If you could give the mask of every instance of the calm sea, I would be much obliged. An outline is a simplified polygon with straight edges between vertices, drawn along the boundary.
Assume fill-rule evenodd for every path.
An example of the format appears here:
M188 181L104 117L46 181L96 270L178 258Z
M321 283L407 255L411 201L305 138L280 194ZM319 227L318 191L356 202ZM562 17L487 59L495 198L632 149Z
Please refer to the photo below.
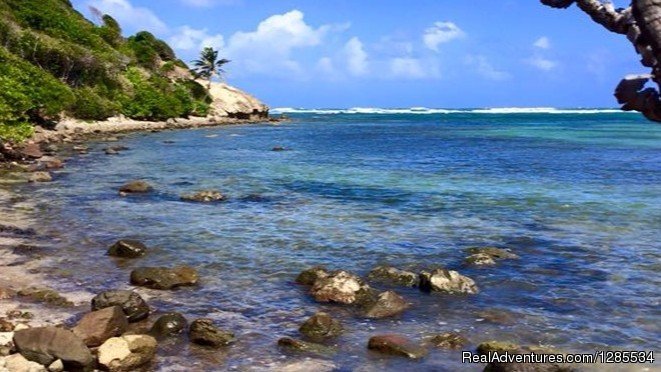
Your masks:
M298 326L315 311L326 310L345 324L346 333L337 340L338 354L327 358L342 370L458 370L480 370L482 366L461 366L461 351L434 350L422 363L382 357L365 350L369 336L380 333L400 333L418 341L433 333L455 330L464 334L474 346L482 341L498 340L587 352L608 348L658 351L661 331L660 295L661 277L661 127L634 114L605 110L304 110L282 109L293 121L276 125L251 125L128 135L116 144L130 148L115 157L102 153L108 143L92 143L90 154L72 158L51 184L23 186L39 199L44 233L51 238L54 260L49 267L57 287L90 289L94 293L111 288L128 288L129 271L136 266L188 264L200 269L201 286L166 292L141 290L158 311L180 311L190 319L208 316L237 334L238 343L219 352L190 347L185 339L163 342L156 367L163 370L210 370L268 368L307 357L281 353L275 342L280 336L298 336ZM319 264L364 275L381 263L414 270L442 265L474 278L482 292L471 297L420 293L417 289L396 288L413 305L402 317L365 321L344 307L316 303L293 280L302 269ZM463 266L467 246L507 247L522 258L483 268ZM138 238L153 247L146 257L122 263L104 255L107 247L119 238ZM218 189L230 198L226 203L207 205L181 202L179 195L202 189ZM145 179L158 190L149 196L120 198L117 188L131 179ZM275 146L284 146L288 151L270 151Z

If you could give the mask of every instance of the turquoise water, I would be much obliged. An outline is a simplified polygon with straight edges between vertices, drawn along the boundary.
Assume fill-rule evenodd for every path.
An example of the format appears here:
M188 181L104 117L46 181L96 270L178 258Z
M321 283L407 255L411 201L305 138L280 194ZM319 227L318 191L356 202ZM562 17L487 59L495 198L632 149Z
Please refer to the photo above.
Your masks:
M518 114L457 112L429 114L292 113L293 122L276 125L253 125L129 135L116 144L131 148L117 156L105 156L101 150L108 144L92 143L90 154L73 157L50 185L24 186L37 195L47 234L60 261L52 266L71 270L61 285L70 288L81 286L95 292L128 285L129 270L135 266L189 264L201 270L202 286L169 292L144 291L159 311L178 310L190 318L209 316L238 335L238 343L219 353L189 346L184 339L162 345L156 369L179 364L203 370L246 369L302 359L306 356L283 354L274 343L281 336L297 336L298 325L317 310L326 310L342 320L348 331L336 342L340 352L329 359L342 369L414 368L418 370L461 370L460 351L435 350L421 363L381 357L366 351L367 339L374 334L393 331L419 341L431 333L460 330L473 344L494 339L587 352L607 348L653 350L659 346L660 325L661 127L628 113L534 113ZM300 271L316 263L365 275L375 266L384 263L412 269L441 265L473 277L482 292L469 297L421 293L414 289L395 289L414 306L400 317L375 321L361 319L344 307L316 304L293 280ZM477 244L511 248L522 260L500 262L496 267L478 268L462 266L466 248ZM146 257L128 263L105 257L106 248L118 238L139 238L154 247ZM219 189L231 199L224 204L205 205L180 202L179 195L206 188ZM126 181L138 178L151 182L158 190L151 196L119 198L116 189ZM278 144L291 150L280 152L269 151ZM495 322L485 315L496 313L501 319Z

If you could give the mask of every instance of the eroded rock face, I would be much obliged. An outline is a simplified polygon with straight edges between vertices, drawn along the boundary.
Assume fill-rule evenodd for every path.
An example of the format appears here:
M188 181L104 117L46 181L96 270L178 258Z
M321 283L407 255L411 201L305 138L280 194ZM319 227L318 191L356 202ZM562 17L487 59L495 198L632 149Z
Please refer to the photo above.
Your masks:
M432 291L443 292L451 294L474 294L478 293L478 288L473 280L460 274L456 271L441 269L437 269L431 272L423 271L420 274L420 288L425 291Z
M337 337L341 334L343 329L339 321L333 318L329 314L322 312L318 312L303 323L299 329L300 332L308 338L315 341L320 341L325 339Z
M90 351L81 339L72 332L61 328L53 327L39 327L15 331L13 341L17 351L27 359L38 363L42 365L49 365L59 359L61 359L66 368L77 370L79 369L88 370L94 365L94 359Z
M120 194L125 194L146 193L150 192L154 189L151 185L144 181L140 180L135 180L122 185L119 190Z
M84 316L72 330L74 334L78 336L84 341L87 346L92 347L99 346L109 338L120 335L125 332L128 327L128 320L121 307L117 306L112 306L89 313Z
M187 325L187 320L182 314L178 313L167 313L158 318L156 322L153 325L149 333L156 337L164 337L178 335L186 329Z
M397 315L405 311L410 305L399 295L393 291L387 291L381 293L377 296L367 302L364 306L364 315L368 318L383 318Z
M346 271L335 271L324 277L317 279L312 287L310 292L317 302L331 302L347 304L354 304L362 301L370 294L371 288L361 279L356 275Z
M233 333L221 330L214 325L212 319L197 319L191 323L189 331L189 339L194 343L207 346L216 347L227 345L234 342L234 335Z
M305 270L298 275L295 282L304 285L313 285L317 279L324 278L328 276L329 274L326 268L322 266L316 266Z
M198 275L196 270L188 266L178 266L173 268L161 267L143 267L135 269L131 272L130 279L131 284L161 290L171 289L182 286L191 286L196 284L198 280Z
M192 194L182 195L180 199L184 201L195 202L203 202L201 203L217 202L226 200L225 196L219 192L214 190L207 190L203 191L200 191Z
M378 266L371 271L368 276L368 279L386 283L410 287L416 287L419 283L419 276L415 273L408 271L402 270L389 266Z
M109 307L116 306L121 307L129 322L136 322L146 318L149 314L150 308L140 295L132 291L122 290L112 290L101 293L92 299L92 310L97 310Z
M389 334L387 335L379 335L370 338L368 344L369 349L385 354L404 357L412 359L420 359L427 355L427 350L405 337L399 335Z
M98 356L99 364L103 366L108 370L112 372L125 372L132 371L141 366L151 361L156 352L157 342L153 337L146 335L126 335L126 336L110 338L101 345L98 350Z
M269 109L266 105L261 102L254 97L236 88L223 83L212 83L209 92L212 99L211 108L211 116L222 117L227 117L241 119L253 119L267 118Z
M142 256L146 254L147 247L141 242L136 240L128 239L123 239L118 241L111 246L108 251L108 255L117 257L126 258L137 258Z

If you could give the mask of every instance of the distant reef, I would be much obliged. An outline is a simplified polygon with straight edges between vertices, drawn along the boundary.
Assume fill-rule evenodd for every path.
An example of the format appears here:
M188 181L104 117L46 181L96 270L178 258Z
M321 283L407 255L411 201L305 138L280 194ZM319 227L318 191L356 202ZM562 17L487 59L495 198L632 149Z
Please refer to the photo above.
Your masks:
M261 120L268 117L268 107L252 96L226 84L212 83L209 90L206 81L196 80L185 63L178 58L170 46L147 31L143 31L127 38L123 36L120 24L109 15L98 14L98 25L86 19L74 9L68 0L2 0L0 4L0 149L5 146L22 142L34 135L36 127L38 132L55 128L60 122L74 120L99 123L110 119L113 123L124 118L128 121L163 122L175 120L199 122L206 120L219 122L226 119Z

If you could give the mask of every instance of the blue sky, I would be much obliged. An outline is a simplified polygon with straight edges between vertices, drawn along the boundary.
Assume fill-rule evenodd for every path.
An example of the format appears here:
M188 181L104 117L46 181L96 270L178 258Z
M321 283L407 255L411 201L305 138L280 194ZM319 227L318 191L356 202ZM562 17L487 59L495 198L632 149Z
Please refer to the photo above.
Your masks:
M221 55L233 60L227 67L226 81L250 92L274 107L338 108L343 107L423 107L444 108L534 106L577 107L617 107L611 92L625 74L645 72L631 46L623 36L608 32L575 7L562 11L543 6L536 0L408 0L260 0L72 0L73 5L90 19L90 5L115 17L121 24L127 35L143 29L149 30L172 45L182 59L189 62L205 44L221 49Z

